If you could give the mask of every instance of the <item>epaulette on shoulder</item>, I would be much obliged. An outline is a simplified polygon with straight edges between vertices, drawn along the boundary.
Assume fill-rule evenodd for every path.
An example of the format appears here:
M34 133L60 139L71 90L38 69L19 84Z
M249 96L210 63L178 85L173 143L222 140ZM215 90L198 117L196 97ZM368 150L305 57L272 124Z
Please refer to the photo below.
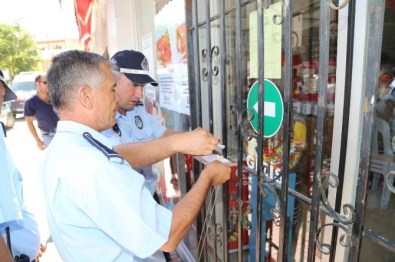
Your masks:
M6 127L4 123L0 121L0 128L1 126L0 132L1 130L4 134L4 138L5 137L7 136L6 131Z
M118 153L111 149L106 146L99 141L94 138L93 137L90 133L86 132L84 132L83 135L84 138L93 146L103 153L108 159L110 161L121 163L125 160L118 154Z

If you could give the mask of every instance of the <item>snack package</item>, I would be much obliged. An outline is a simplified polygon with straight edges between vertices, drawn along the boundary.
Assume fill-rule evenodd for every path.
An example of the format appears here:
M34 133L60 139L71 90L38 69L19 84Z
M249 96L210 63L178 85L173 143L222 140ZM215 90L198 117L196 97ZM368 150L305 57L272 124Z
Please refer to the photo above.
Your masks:
M296 166L300 159L306 146L306 135L307 131L306 124L303 118L296 115L292 122L292 132L290 135L291 140L290 144L289 163L289 170ZM281 128L277 134L272 137L265 140L263 162L272 165L274 170L282 170L283 142L283 129Z

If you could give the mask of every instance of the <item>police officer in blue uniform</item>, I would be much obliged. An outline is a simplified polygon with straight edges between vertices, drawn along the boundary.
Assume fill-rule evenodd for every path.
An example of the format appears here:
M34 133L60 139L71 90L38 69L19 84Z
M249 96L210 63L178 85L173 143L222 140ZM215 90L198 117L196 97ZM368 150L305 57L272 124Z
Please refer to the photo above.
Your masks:
M120 97L118 103L118 111L116 115L116 125L102 133L110 138L115 144L119 144L123 143L149 141L177 133L176 131L169 129L159 124L156 118L147 113L141 101L144 92L143 89L146 84L157 86L157 82L149 76L148 62L145 56L140 52L131 50L124 50L116 53L111 60L115 62L120 71L117 76L117 80L116 91ZM156 191L158 176L153 170L152 165L140 168L135 168L139 173L144 174L146 186L158 201Z
M13 261L10 252L15 256L22 257L25 259L31 259L28 261L33 261L38 256L40 248L40 238L37 224L33 215L27 209L23 201L23 180L21 175L17 169L6 146L4 141L5 133L0 127L0 261L4 262ZM0 104L7 101L16 99L16 96L8 86L0 69ZM6 241L11 250L5 245Z
M100 55L83 51L73 50L59 54L55 57L47 75L51 100L60 117L56 134L46 151L41 171L48 221L51 235L61 257L65 261L165 261L162 251L171 252L176 248L195 219L211 186L220 185L229 179L230 167L217 161L207 165L190 191L177 204L171 212L154 201L150 192L144 185L144 177L132 169L128 161L134 159L135 163L141 165L152 164L181 147L178 140L163 139L153 151L146 142L139 144L125 144L115 147L111 141L99 132L114 126L119 97L115 90L116 81L112 72L113 64ZM213 151L219 140L211 136L206 138L207 143L195 152L205 155ZM145 151L137 147L146 144Z
M167 137L178 133L177 131L167 128L158 123L157 119L146 111L141 101L144 93L143 89L145 85L150 84L157 87L158 83L149 75L149 69L148 62L145 56L140 52L132 50L124 50L116 53L111 59L118 67L116 91L119 96L118 107L118 111L116 115L116 124L114 127L104 131L102 133L113 141L115 145L131 142L151 141L157 139ZM156 200L159 202L156 192L158 176L153 169L152 165L139 168L133 165L136 171L144 175L146 187L150 190ZM196 145L193 135L187 132L190 137L187 143Z

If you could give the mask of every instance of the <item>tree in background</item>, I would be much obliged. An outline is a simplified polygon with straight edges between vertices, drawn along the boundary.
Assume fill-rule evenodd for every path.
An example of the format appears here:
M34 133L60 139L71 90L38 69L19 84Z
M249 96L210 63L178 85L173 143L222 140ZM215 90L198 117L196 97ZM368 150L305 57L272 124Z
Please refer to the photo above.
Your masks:
M37 70L37 66L39 61L39 51L36 45L33 40L32 36L18 24L12 25L0 23L0 68L8 71L11 79L17 74L24 71L33 71Z

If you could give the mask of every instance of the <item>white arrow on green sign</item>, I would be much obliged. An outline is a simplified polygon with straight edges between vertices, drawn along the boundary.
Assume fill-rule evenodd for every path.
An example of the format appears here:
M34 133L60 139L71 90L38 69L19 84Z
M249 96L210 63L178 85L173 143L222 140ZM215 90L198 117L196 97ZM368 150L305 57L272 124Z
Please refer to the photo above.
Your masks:
M284 107L282 97L280 92L278 88L272 81L265 79L263 91L264 91L264 137L267 138L274 136L280 128L283 120L284 111ZM259 85L257 80L251 87L247 99L247 107L253 111L254 116L250 122L255 131L258 132L259 127L258 120L258 109L259 89Z

